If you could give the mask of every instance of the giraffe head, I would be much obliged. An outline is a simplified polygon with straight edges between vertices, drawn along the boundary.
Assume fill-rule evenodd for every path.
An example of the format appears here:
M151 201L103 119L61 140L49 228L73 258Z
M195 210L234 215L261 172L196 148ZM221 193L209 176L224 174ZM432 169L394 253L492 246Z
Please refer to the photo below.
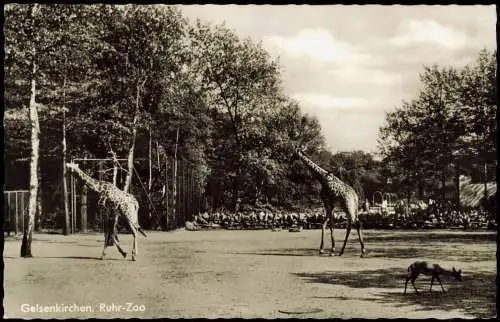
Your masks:
M304 153L305 147L301 144L296 143L292 143L291 145L291 149L294 155L298 155L300 153Z

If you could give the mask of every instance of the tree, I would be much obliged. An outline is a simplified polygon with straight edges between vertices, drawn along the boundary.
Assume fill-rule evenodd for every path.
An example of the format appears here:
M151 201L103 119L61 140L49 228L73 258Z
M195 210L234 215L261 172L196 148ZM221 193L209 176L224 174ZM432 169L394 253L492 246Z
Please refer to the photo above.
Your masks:
M437 66L424 67L424 72L420 75L423 87L410 103L403 102L402 107L386 115L386 122L380 130L379 145L386 162L391 162L396 170L395 177L406 189L409 197L413 186L418 188L419 198L423 198L423 190L433 192L433 198L448 199L449 181L453 181L458 192L458 180L464 161L471 160L471 154L480 155L492 154L492 147L495 141L491 135L496 132L494 124L494 112L496 104L494 90L495 69L492 58L484 51L480 53L476 68L468 66L461 71L450 67L444 68ZM458 193L454 194L458 203ZM479 158L483 161L489 157Z
M466 124L467 134L462 138L463 146L461 155L465 156L473 154L476 163L482 165L483 169L483 182L485 186L485 198L486 196L486 183L497 176L494 175L496 159L496 139L497 135L496 118L497 103L496 86L496 51L489 51L486 49L482 49L473 65L466 66L461 73L461 82L460 101L463 105L466 112L464 122ZM488 174L488 165L494 165L490 171L494 173Z
M28 70L30 89L28 109L31 138L30 137L31 148L30 163L29 200L27 224L23 233L23 238L21 248L21 257L32 257L31 245L37 207L37 195L39 186L38 173L39 147L40 124L39 126L37 103L36 98L38 73L41 63L38 55L42 46L40 35L37 31L37 27L43 29L43 23L40 19L40 8L37 4L28 6L12 6L8 8L9 13L15 17L25 16L25 20L17 19L10 19L6 21L5 32L9 37L9 41L6 42L6 61L13 62L9 70L6 74L11 77L10 81L14 81L15 74L17 79L21 73Z
M231 31L223 25L213 28L198 21L196 27L191 30L190 35L193 49L196 54L196 67L200 70L201 80L205 85L201 89L204 93L206 103L213 111L214 121L217 127L216 140L224 144L215 143L215 153L218 157L218 167L222 166L225 171L216 171L217 175L225 173L223 180L217 184L228 188L231 192L228 196L232 201L232 209L237 208L239 202L243 179L246 175L244 168L252 163L252 152L260 142L255 136L263 118L274 105L273 100L275 93L279 92L279 69L277 64L271 60L269 56L260 44L253 44L250 39L241 40Z

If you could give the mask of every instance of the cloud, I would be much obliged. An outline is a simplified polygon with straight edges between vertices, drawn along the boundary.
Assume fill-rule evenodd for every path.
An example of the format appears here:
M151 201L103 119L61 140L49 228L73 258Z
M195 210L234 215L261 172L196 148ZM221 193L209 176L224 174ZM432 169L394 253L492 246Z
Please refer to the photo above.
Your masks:
M284 91L298 101L305 111L319 119L328 143L334 150L347 149L358 149L373 150L376 146L378 127L384 123L384 112L392 110L401 104L401 100L409 100L416 96L421 85L418 75L423 69L423 65L460 66L473 62L482 47L496 48L496 15L495 6L344 6L336 5L314 6L285 6L192 5L179 7L193 20L197 18L217 24L224 22L242 38L250 37L255 41L262 41L265 48L272 56L280 56Z
M304 104L309 105L315 108L324 109L348 109L358 107L364 104L365 100L361 98L355 97L338 97L326 94L316 93L298 93L291 95L294 99Z
M266 36L263 38L263 42L270 51L277 51L281 54L289 54L295 57L307 57L311 59L328 62L362 61L369 59L368 55L357 52L356 48L347 43L336 40L328 30L321 28L314 29L301 29L295 36L289 37L276 35Z
M436 22L437 21L429 20L405 19L397 26L398 33L394 38L389 39L389 43L395 46L405 47L414 45L418 45L428 43L450 48L457 48L466 44L468 38L466 34L462 31L447 27Z
M357 84L361 83L373 85L391 85L396 84L401 82L402 75L398 73L390 73L382 70L376 69L372 69L364 68L361 66L356 65L352 66L342 66L339 68L332 69L327 72L328 75L332 75L336 77L336 81L353 83Z

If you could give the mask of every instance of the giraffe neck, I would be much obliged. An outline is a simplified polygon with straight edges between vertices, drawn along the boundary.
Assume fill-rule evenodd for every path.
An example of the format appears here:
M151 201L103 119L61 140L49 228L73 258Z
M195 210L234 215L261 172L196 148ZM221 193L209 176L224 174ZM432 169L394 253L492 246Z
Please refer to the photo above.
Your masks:
M82 180L88 187L97 192L99 192L101 189L101 183L97 180L91 177L80 169L78 168L73 168L73 170Z
M300 151L297 151L297 154L299 157L310 170L316 178L323 182L324 178L325 180L329 172L319 166L307 157Z

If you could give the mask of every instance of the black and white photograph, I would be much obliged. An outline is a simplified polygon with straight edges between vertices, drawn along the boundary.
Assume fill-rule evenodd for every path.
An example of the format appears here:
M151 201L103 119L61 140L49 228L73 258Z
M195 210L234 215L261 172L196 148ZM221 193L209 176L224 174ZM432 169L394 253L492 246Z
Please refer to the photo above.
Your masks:
M497 10L495 5L372 5L104 4L49 3L9 3L4 6L3 218L4 318L38 319L141 318L257 318L370 319L377 318L442 319L497 318Z

